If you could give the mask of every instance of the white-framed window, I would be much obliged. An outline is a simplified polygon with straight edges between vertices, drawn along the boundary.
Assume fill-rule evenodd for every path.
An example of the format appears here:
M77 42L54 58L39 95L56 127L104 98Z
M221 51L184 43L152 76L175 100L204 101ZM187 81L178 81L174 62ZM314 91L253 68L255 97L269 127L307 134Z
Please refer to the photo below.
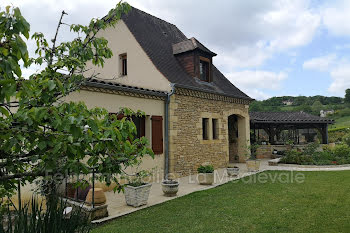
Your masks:
M127 55L125 52L124 54L120 54L119 56L120 60L120 64L121 76L126 76L127 74Z

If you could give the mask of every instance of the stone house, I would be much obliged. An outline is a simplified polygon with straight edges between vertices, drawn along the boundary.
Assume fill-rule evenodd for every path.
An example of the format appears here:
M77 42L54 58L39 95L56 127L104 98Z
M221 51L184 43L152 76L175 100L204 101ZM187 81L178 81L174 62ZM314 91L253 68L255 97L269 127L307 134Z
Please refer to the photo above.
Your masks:
M286 101L282 101L283 104L287 106L289 106L293 105L293 101L289 100L284 100Z
M99 78L87 80L81 91L74 93L67 97L67 101L84 101L88 107L103 107L112 113L118 113L120 107L128 107L134 110L141 110L145 112L146 117L134 120L138 130L138 135L147 137L155 153L155 159L145 158L142 164L143 168L149 168L156 167L166 174L170 173L176 177L188 175L196 172L198 167L204 163L211 163L215 168L227 166L229 162L243 162L246 157L246 151L250 138L250 132L248 108L252 99L233 85L213 64L213 57L217 56L195 38L188 38L174 25L133 7L130 12L122 17L115 27L108 28L99 34L107 39L114 55L111 59L107 59L103 69L89 64L87 77L94 72L99 74Z
M332 115L336 112L333 110L320 110L320 117L324 117L322 118L329 116L327 115Z

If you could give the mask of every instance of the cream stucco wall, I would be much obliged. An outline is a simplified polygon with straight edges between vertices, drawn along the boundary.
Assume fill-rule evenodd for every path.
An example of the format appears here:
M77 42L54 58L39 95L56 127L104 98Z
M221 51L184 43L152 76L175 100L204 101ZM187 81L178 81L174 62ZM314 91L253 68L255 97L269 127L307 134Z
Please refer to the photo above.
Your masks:
M73 92L63 100L67 102L73 101L74 102L82 101L86 104L88 108L101 107L105 108L110 112L118 112L121 107L127 107L133 110L140 110L145 112L146 116L146 137L152 146L151 135L152 135L151 128L151 121L150 117L153 115L164 117L164 101L162 100L141 98L98 92L83 90L79 92ZM153 174L150 178L153 181L161 181L164 173L164 154L154 155L154 159L149 156L145 156L142 160L139 170L152 170ZM27 202L31 200L33 193L36 187L34 184L28 184L21 187L21 194L22 202ZM100 183L96 183L96 187L102 187L105 191L112 190L114 186L112 185L108 187L105 185ZM129 168L125 170L128 174L132 174L135 172L135 168ZM12 199L16 206L18 205L17 192ZM163 128L163 135L164 133L164 126Z
M91 69L85 73L87 77L95 72L95 73L99 73L99 78L104 79L108 79L108 81L115 82L127 85L145 88L154 90L169 91L171 90L170 83L158 70L136 40L124 22L121 19L114 27L110 27L105 30L98 33L98 36L106 38L108 41L108 45L113 53L113 57L105 60L104 68L95 66L90 63L87 65L87 69ZM127 54L127 76L121 76L120 55L125 53Z
M135 111L140 110L145 112L146 118L145 124L146 132L146 137L152 146L151 118L152 115L164 117L164 100L150 99L134 97L105 93L83 90L79 92L75 92L66 97L64 101L71 101L75 102L82 101L86 104L88 108L100 107L104 108L110 112L115 113L119 111L121 107L127 107ZM147 156L143 160L140 169L149 169L156 168L163 171L164 165L164 154L159 155L155 155L155 158L153 159ZM164 126L163 128L163 136L164 134Z
M146 115L153 115L164 116L164 101L162 100L150 99L119 95L106 93L97 92L85 90L81 90L80 92L74 92L67 96L64 100L67 101L76 101L74 102L82 101L86 104L88 108L101 107L106 109L110 112L118 112L121 107L127 107L133 110L139 110L144 111Z

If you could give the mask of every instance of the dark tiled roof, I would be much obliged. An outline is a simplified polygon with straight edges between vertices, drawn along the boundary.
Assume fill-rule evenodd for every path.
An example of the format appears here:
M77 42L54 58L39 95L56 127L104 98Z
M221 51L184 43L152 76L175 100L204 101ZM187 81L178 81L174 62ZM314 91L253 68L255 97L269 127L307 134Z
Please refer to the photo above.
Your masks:
M198 41L196 38L192 37L192 38L185 40L176 44L174 44L172 45L173 49L173 55L178 54L190 51L197 49L201 50L212 55L212 56L216 56L217 54L211 51Z
M173 45L185 41L189 40L176 26L142 11L135 8L133 8L129 13L122 16L123 20L129 29L155 66L170 82L178 86L192 88L204 91L212 92L223 95L245 99L252 99L237 88L213 65L213 82L207 83L200 81L196 78L190 77L181 66L173 54ZM196 44L202 48L209 50L202 45Z
M334 121L330 119L323 118L302 112L250 112L250 121L253 123L323 123L332 124Z
M152 90L143 88L139 88L137 87L124 85L113 82L108 82L100 80L94 79L90 79L86 81L85 81L84 85L86 86L90 86L94 87L110 89L123 91L137 93L155 96L163 97L167 96L167 93L159 91Z

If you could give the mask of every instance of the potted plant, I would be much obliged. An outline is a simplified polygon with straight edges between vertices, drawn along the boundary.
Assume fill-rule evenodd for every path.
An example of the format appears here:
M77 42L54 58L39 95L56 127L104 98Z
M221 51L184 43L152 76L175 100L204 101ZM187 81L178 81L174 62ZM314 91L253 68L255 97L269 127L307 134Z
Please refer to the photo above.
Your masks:
M165 196L171 197L172 196L176 196L177 192L178 192L179 182L175 180L169 179L167 180L163 180L161 184L162 186L162 190Z
M205 166L201 165L197 170L199 174L198 175L198 180L201 185L211 185L214 181L214 167L211 165L207 165Z
M259 171L260 167L260 160L256 158L257 150L259 146L259 145L254 143L249 146L247 151L248 153L249 158L246 160L246 164L247 166L248 172L255 172Z
M235 166L231 166L229 165L226 169L228 176L238 176L239 174L239 167Z
M137 172L135 175L127 176L128 184L124 187L126 204L134 207L138 207L147 204L148 199L150 191L152 185L153 184L144 182L145 178L151 175L151 172L144 170Z

